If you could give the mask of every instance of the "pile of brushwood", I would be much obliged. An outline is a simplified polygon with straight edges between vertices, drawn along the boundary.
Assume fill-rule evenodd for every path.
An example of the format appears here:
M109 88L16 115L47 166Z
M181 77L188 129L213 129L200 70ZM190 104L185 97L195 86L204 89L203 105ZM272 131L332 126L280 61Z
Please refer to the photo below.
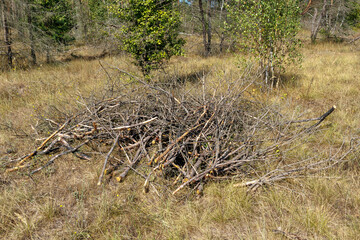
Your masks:
M151 190L157 192L159 187L163 187L175 194L183 189L190 189L200 193L206 183L212 181L228 180L239 181L238 185L255 189L259 186L285 179L308 175L326 169L346 160L356 151L358 145L354 139L338 147L327 155L318 149L301 147L309 141L317 142L311 136L321 137L321 122L335 110L335 106L320 117L302 120L290 119L268 104L258 100L246 90L254 84L241 77L234 81L220 81L216 83L208 83L203 79L196 83L173 84L169 86L147 82L125 73L118 81L117 90L99 100L94 98L79 101L84 107L76 113L59 119L43 119L43 123L39 125L39 133L43 132L43 138L37 148L29 154L9 161L7 165L7 172L21 171L33 175L60 160L62 156L72 154L81 159L103 162L98 184L114 179L120 182L126 179L127 174L135 174L144 179L144 192ZM293 153L300 149L307 152L302 155ZM45 135L50 130L52 134Z

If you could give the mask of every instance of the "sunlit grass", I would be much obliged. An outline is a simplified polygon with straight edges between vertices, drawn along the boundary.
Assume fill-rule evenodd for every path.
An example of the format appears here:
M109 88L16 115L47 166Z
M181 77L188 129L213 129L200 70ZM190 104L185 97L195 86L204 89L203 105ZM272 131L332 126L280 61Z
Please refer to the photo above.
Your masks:
M133 174L123 183L110 182L101 188L96 185L103 158L99 157L91 161L80 161L71 157L61 159L47 172L42 172L31 179L21 174L5 175L1 168L0 182L0 235L8 239L182 239L282 239L276 229L308 239L356 239L360 233L359 215L360 199L359 169L354 162L323 173L318 176L287 181L268 186L248 194L247 189L235 187L233 181L207 184L203 196L198 198L188 192L176 198L164 191L160 197L153 191L147 194L142 192L143 181ZM360 87L357 46L331 43L321 43L303 48L304 60L301 69L290 67L288 73L289 80L273 93L267 93L256 84L248 90L260 98L270 100L289 116L308 118L318 117L334 105L338 106L336 111L324 122L321 141L316 138L308 139L309 145L289 153L294 160L304 158L313 151L323 157L330 152L329 147L340 143L358 130ZM0 156L17 156L32 151L38 137L32 126L36 125L38 116L55 114L51 106L55 106L61 111L70 112L79 107L78 102L83 97L102 94L109 82L106 73L98 61L74 61L63 64L42 66L29 70L18 70L0 74L0 119L2 123L0 134ZM210 88L227 89L227 81L239 78L241 74L238 58L230 54L206 58L196 55L197 50L182 57L174 58L164 72L155 72L153 78L159 83L168 83L172 81L183 81L193 95L200 91L195 86L205 80ZM135 74L139 73L126 57L109 57L101 61L104 67L114 66ZM30 136L21 138L13 134L22 134L21 129ZM116 70L107 69L111 76L116 76ZM110 81L119 81L116 77Z

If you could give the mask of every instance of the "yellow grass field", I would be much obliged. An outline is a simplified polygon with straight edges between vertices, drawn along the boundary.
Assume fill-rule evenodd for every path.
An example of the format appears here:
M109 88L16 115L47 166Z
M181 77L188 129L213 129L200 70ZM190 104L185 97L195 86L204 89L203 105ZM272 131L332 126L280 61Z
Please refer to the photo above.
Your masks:
M88 161L67 156L31 178L22 172L5 173L5 167L0 168L0 239L193 239L360 239L360 186L359 167L360 161L356 160L309 177L279 182L261 188L253 193L247 193L247 188L235 187L236 181L206 184L203 196L199 197L185 192L178 196L167 194L159 196L153 192L143 193L143 180L131 173L122 184L112 181L101 186L96 186L103 162L103 155ZM110 84L103 67L115 66L136 74L137 70L125 56L113 56L100 60L89 61L77 60L71 62L40 66L29 70L18 70L0 73L0 166L13 157L29 153L41 142L42 137L35 131L39 117L50 117L55 114L71 112L81 107L79 100L94 95L101 95ZM267 100L282 106L283 110L304 112L303 118L319 117L333 105L337 106L337 110L324 121L322 145L324 152L330 151L332 145L337 145L351 136L359 136L360 102L360 46L343 43L319 43L314 46L304 42L302 67L294 66L289 68L280 87L270 94L266 94ZM181 77L189 81L200 76L210 83L220 78L234 78L241 74L237 57L230 54L205 58L189 52L186 56L173 59L167 69L168 75ZM265 99L260 90L255 84L251 91Z

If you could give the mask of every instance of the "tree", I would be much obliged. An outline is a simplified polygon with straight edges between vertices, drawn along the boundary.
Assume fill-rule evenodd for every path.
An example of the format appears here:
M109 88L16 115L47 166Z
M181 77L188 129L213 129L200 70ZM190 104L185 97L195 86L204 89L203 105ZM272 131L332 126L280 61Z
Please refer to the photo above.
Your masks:
M174 0L128 0L119 3L111 7L112 11L124 24L117 36L121 42L122 48L131 54L135 58L137 67L139 66L144 76L148 78L151 70L158 69L168 60L173 56L182 54L182 47L185 41L179 37L179 31L181 23L179 14L172 5L178 1Z
M79 0L74 0L75 9L76 23L76 39L78 40L82 40L86 39L87 31L87 24L89 16L85 13L88 11L85 11L86 6L84 6L87 2Z
M21 60L31 59L31 64L37 64L37 54L46 53L47 59L50 62L50 54L54 49L58 50L60 46L68 44L73 38L70 33L73 26L73 13L70 0L0 0L1 26L2 26L5 45L6 48L2 48L1 51L6 51L5 53L8 59L7 66L12 68L19 64L23 66L26 61ZM27 52L28 48L30 53Z
M320 33L328 39L331 38L335 38L337 39L339 35L345 35L350 28L348 27L356 24L359 18L357 11L359 5L358 0L314 0L308 5L308 9L307 14L311 17L305 20L311 21L311 24L307 25L311 26L311 42L315 43L318 33Z
M227 17L225 5L227 0L219 0L219 16L220 28L219 26L220 31L218 34L220 39L220 43L219 47L220 52L223 52L224 43L226 34L226 30L224 26L227 22ZM225 18L223 20L223 13Z
M205 18L205 13L203 5L203 0L199 0L198 2L201 19L202 26L203 42L205 50L205 56L208 56L211 52L212 29L211 22L211 0L208 0L207 7L207 15Z
M71 5L68 0L34 0L34 2L38 7L38 14L34 17L33 24L35 24L37 28L47 34L51 38L55 41L59 43L66 44L73 40L69 33L74 25L74 21L72 17Z
M241 49L246 52L252 54L259 59L264 72L263 76L266 83L271 83L273 87L277 80L278 74L283 71L286 64L299 60L298 48L300 44L300 40L296 38L297 33L300 28L300 10L298 0L239 0L230 2L228 6L229 14L229 28L237 39Z
M29 36L30 44L30 55L32 60L32 64L35 65L37 64L36 49L35 38L34 33L35 31L33 23L33 17L34 7L30 5L32 4L27 4L27 19Z
M74 16L73 15L74 23L74 30L72 31L78 45L79 43L86 44L91 44L108 43L112 41L105 38L109 36L109 28L116 25L111 21L116 19L112 19L109 13L109 7L118 0L69 0L72 4L74 11L73 10Z
M327 5L327 0L324 0L322 5L320 14L318 14L318 8L315 7L314 10L311 27L311 36L310 34L311 42L314 43L315 43L317 36L324 18L325 18L328 6Z
M7 51L6 56L7 54L7 64L10 69L13 67L13 58L12 43L11 28L9 24L9 19L12 13L12 9L11 7L12 3L9 1L1 0L1 8L2 22L4 34L4 40Z
M109 34L113 28L118 26L119 20L118 18L113 16L109 10L109 6L113 5L118 0L87 0L88 25L87 28L88 36L92 36L86 38L86 42L95 44L102 43L106 43L107 47L111 47L116 46L114 39L112 39L113 35Z
M225 23L227 22L227 15L226 2L229 0L183 0L178 4L178 8L181 12L182 20L182 31L187 34L191 34L196 33L201 35L203 43L204 51L204 56L209 56L209 54L215 54L218 52L223 52L225 48L226 39L228 38L228 33L225 27ZM218 43L218 49L216 44Z
M51 58L50 52L52 48L56 48L60 45L69 44L74 38L70 35L70 31L74 26L73 13L70 2L69 0L27 0L27 23L30 41L32 62L36 64L36 57L35 50L40 51L40 52L45 50L47 59L47 63L51 61L50 56ZM19 31L23 31L20 28Z

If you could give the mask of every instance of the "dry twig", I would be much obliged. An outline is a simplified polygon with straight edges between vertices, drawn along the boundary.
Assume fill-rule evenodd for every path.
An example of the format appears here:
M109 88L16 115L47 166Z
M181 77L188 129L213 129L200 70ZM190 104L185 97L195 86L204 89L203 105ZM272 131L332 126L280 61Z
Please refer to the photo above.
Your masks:
M61 126L52 124L57 129L31 153L15 161L10 159L7 173L22 169L29 169L30 175L38 172L51 164L60 157L71 153L80 158L89 160L91 156L83 152L90 148L92 152L100 154L107 152L98 181L99 186L107 174L121 182L131 170L145 179L144 190L149 192L149 186L161 176L168 184L174 194L187 187L197 189L208 181L234 179L244 180L237 186L245 186L255 189L259 186L320 171L342 162L358 148L358 144L353 144L349 147L341 146L336 153L327 158L314 157L298 160L289 158L287 154L299 145L305 144L309 135L316 134L319 125L335 110L335 106L320 117L304 120L296 120L288 121L285 116L264 103L242 96L249 85L243 84L244 78L230 83L222 82L217 86L228 85L223 90L206 86L205 79L191 90L182 85L172 85L170 91L165 87L143 81L122 70L116 69L136 82L119 85L116 98L113 91L108 99L97 101L93 99L81 101L85 109L67 120ZM36 156L40 156L55 154L45 164L40 161L29 161ZM58 119L46 118L46 122L62 122ZM310 126L305 126L308 121L318 121ZM196 90L202 88L202 95ZM290 123L302 123L296 125ZM42 133L40 128L37 132Z

